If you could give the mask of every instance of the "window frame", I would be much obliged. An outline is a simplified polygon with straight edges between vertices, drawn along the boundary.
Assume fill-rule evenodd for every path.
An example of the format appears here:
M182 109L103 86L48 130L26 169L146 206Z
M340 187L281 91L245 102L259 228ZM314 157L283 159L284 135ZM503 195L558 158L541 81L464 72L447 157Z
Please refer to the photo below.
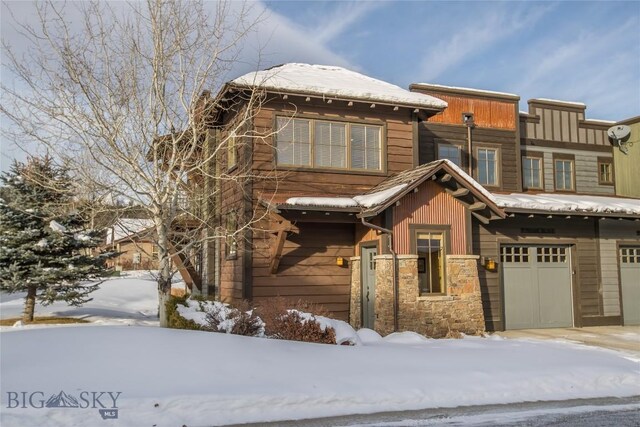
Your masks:
M225 216L225 260L233 260L237 259L238 255L238 244L236 236L238 229L237 213L234 211L229 211ZM233 227L233 234L229 234L229 229Z
M443 272L441 279L441 284L443 292L439 293L423 293L420 289L419 278L418 281L418 291L419 297L439 297L448 295L447 288L447 257L450 253L451 249L451 225L422 224L409 224L410 247L411 253L417 256L417 236L422 233L442 234L443 250L442 256ZM418 269L415 274L419 274Z
M227 170L229 171L236 168L238 163L237 146L237 137L236 133L232 129L227 135L227 154L226 152ZM233 159L233 162L230 161Z
M598 185L607 185L611 186L615 183L613 159L608 157L598 157L597 161L597 165ZM609 168L610 181L602 180L602 174L601 167L606 164Z
M575 157L574 155L558 153L554 153L552 161L553 163L553 169L554 191L564 193L575 193L577 185L576 180L575 161ZM557 162L570 162L571 166L571 189L558 188L557 175Z
M544 157L542 153L527 153L522 156L521 160L522 164L522 186L524 190L545 190L544 173ZM525 170L524 163L526 159L539 161L540 165L539 170L539 178L540 186L527 186L525 182Z
M273 123L274 134L273 139L273 169L304 171L330 171L333 173L339 173L373 175L386 175L388 162L387 155L387 127L385 122L376 120L351 120L333 117L318 116L301 114L294 117L278 114L274 114ZM292 120L296 119L301 120L306 120L309 122L310 144L310 165L280 164L278 161L278 119ZM345 124L346 162L346 168L324 166L316 166L316 151L315 136L316 122L324 122ZM378 127L380 146L380 169L368 169L352 168L351 125Z
M501 163L501 147L497 146L477 144L474 148L474 178L479 184L485 187L496 188L496 189L501 188L502 184ZM496 155L495 164L495 184L484 184L480 182L479 175L479 150L488 150L495 151Z
M463 168L465 167L463 160L463 149L461 145L444 141L444 140L440 141L436 141L436 159L441 160L444 158L440 156L440 147L451 147L457 149L459 159L459 163L455 163L458 167Z

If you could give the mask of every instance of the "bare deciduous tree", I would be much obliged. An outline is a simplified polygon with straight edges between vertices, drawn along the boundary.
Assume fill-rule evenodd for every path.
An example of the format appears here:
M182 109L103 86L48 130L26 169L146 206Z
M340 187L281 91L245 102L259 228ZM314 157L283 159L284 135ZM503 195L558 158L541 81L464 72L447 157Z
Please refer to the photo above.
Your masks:
M172 275L171 258L189 253L205 239L228 238L228 231L207 227L211 222L208 201L213 199L216 185L207 184L213 180L240 179L250 176L250 168L232 176L220 173L212 162L231 141L239 141L261 100L255 91L246 92L231 131L211 143L210 119L220 108L235 108L212 98L207 90L221 88L238 58L244 42L259 21L246 4L221 2L206 5L194 2L149 0L127 4L100 2L65 5L51 3L37 3L38 19L20 27L29 48L22 56L3 39L5 67L13 76L2 83L3 101L0 110L13 124L3 127L4 136L15 141L35 141L71 170L77 179L85 183L91 198L119 197L144 207L155 226L159 262L158 285L161 324L165 326L164 304L170 292ZM243 220L236 233L258 221L257 214ZM200 209L186 208L184 200Z

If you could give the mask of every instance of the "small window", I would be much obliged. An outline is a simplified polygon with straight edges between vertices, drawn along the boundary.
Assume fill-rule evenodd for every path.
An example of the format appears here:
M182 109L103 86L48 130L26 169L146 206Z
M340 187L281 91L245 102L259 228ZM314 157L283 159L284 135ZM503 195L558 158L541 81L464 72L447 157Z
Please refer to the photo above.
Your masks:
M621 264L640 264L640 247L629 247L625 248L620 248L620 260Z
M418 259L418 274L420 293L421 295L441 294L445 294L444 267L444 258L445 254L444 245L444 237L443 233L424 232L417 232L416 237L416 244Z
M526 246L522 246L504 245L500 247L501 262L506 263L529 263L529 248Z
M237 241L236 237L237 229L237 219L235 213L228 213L226 220L226 258L233 259L237 257Z
M573 172L573 160L555 160L554 164L555 170L555 184L556 190L567 191L574 191Z
M351 133L350 137L351 141L351 167L354 169L381 170L381 126L357 125L354 124L350 126Z
M613 184L613 177L612 164L609 162L598 162L599 174L599 184Z
M478 148L477 153L477 176L479 184L490 186L498 186L498 173L497 169L498 157L498 153L497 149Z
M458 166L461 166L461 151L459 146L452 145L446 144L438 144L438 159L445 159L449 160Z
M231 132L227 138L227 168L230 169L237 165L237 161L236 135L235 132Z
M534 157L523 157L523 186L528 189L543 189L542 166L542 159Z
M567 263L567 247L539 247L536 249L537 253L537 263Z
M281 165L304 166L311 166L311 149L310 126L310 121L305 119L292 119L279 117L277 120L277 141L276 145L277 153L277 164Z

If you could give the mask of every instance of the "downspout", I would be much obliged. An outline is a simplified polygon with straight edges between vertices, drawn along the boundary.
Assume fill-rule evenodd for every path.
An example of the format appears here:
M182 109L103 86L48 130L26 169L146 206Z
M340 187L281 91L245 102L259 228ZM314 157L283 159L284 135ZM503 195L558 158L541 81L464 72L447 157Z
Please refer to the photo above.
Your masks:
M361 217L361 222L364 226L388 235L388 249L392 256L393 293L393 310L394 332L398 332L398 273L396 265L397 265L397 255L393 248L393 231L365 221L364 217Z

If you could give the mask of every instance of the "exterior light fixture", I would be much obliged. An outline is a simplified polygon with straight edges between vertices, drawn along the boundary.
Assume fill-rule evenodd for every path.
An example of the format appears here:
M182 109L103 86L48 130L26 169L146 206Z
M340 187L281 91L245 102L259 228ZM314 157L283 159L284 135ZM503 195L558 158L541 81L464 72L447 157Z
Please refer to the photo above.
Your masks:
M495 260L491 258L487 258L485 261L484 266L486 270L492 271L496 271L496 262Z
M346 265L346 262L344 258L342 257L337 257L336 260L336 265L341 267Z

